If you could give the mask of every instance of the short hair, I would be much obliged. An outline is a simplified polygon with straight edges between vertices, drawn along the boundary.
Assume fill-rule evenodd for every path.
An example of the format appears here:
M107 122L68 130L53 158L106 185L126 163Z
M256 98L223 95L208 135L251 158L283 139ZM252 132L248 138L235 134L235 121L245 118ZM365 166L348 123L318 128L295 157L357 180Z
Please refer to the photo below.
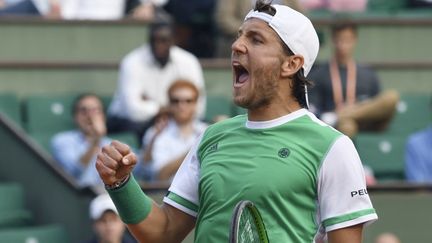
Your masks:
M173 30L173 22L170 16L166 13L162 11L158 11L153 21L150 23L149 28L149 37L151 38L156 31L162 28L169 28L172 32Z
M84 99L88 97L93 97L97 99L98 99L102 106L102 110L105 112L104 104L102 100L97 94L89 92L85 93L80 94L74 98L72 105L72 115L75 115L78 110L79 103Z
M330 28L331 29L331 33L333 37L338 33L344 30L352 30L355 35L357 36L357 24L356 24L350 20L338 20L338 21L332 24Z
M176 90L182 88L187 88L193 91L195 95L194 99L197 100L199 96L199 91L197 87L192 82L187 80L186 80L181 79L177 80L173 83L171 85L168 90L168 97L171 97L172 93Z

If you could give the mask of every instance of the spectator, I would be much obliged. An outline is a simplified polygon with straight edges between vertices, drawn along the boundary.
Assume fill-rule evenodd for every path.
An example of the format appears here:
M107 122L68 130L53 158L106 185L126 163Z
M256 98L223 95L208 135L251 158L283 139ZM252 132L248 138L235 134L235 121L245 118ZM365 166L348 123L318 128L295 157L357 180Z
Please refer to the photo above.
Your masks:
M218 31L217 56L222 57L230 57L231 53L231 45L236 37L238 32L238 29L244 21L244 17L250 10L255 4L255 0L250 0L246 1L242 0L218 0L216 5L215 19ZM275 4L283 4L289 6L294 9L298 11L303 12L301 7L297 0L281 0L277 1L271 1Z
M8 7L22 1L23 0L0 0L0 10L4 8Z
M108 130L111 132L116 132L128 130L136 132L140 140L145 130L151 123L152 118L165 106L168 104L167 89L175 80L182 79L190 80L197 86L200 92L200 96L197 106L199 118L204 115L205 103L206 97L202 70L198 59L190 53L174 45L172 28L168 20L162 20L151 23L149 37L149 42L129 53L121 62L118 82L118 86L108 112Z
M0 11L0 16L17 15L27 15L48 16L46 17L55 16L60 16L57 6L58 6L56 2L50 2L46 0L20 0L22 1L10 2L5 2L6 4Z
M215 50L215 42L216 28L213 15L215 10L216 0L169 0L164 8L173 18L175 23L174 25L175 41L178 46L192 53L200 58L210 58L214 56Z
M166 12L162 9L164 5L165 6L168 1L169 0L143 0L139 1L135 0L127 0L126 11L126 13L130 13L130 15L132 18L150 22L154 20L159 13L164 13Z
M400 243L400 241L398 237L395 234L387 232L379 235L375 238L375 243Z
M405 157L405 162L406 178L409 182L422 183L432 183L432 122L428 127L421 131L415 133L410 136L409 137L406 144ZM432 100L431 98L430 109L432 112Z
M67 19L81 19L104 20L115 20L123 18L127 16L137 19L148 21L152 21L156 14L168 0L63 0L62 9L62 18Z
M116 208L114 204L110 198L108 194L101 194L95 198L91 201L89 209L90 217L93 223L94 236L92 240L88 241L88 243L134 243L137 242L131 238L127 233L125 224L122 221L119 216Z
M356 1L348 0L300 0L302 6L308 11L316 10L321 9L325 9L334 12L362 12L366 10L368 4L368 0L354 0Z
M196 118L197 102L199 95L199 89L189 81L179 80L172 84L168 90L168 95L170 102L169 107L169 117L165 119L160 119L146 134L143 141L144 147L143 157L144 163L151 163L154 174L153 178L160 180L171 180L173 176L176 172L196 138L204 131L207 125Z
M74 177L80 186L101 186L102 184L95 168L95 161L98 150L103 146L108 144L112 141L106 135L105 116L102 102L98 96L94 94L86 93L77 97L73 105L73 114L77 129L58 133L51 140L52 153L54 157L67 173Z
M61 18L66 19L75 19L98 20L116 20L121 19L126 16L129 12L134 11L130 8L138 8L143 6L139 0L62 0L61 5Z
M408 0L407 4L409 8L411 8L416 9L416 8L420 9L431 8L432 6L432 1L430 0Z
M392 90L381 92L378 78L373 70L357 63L354 59L353 55L355 46L357 41L357 30L354 24L347 22L342 22L332 26L333 55L330 61L313 69L310 74L310 78L315 81L315 87L310 91L311 111L318 115L324 121L330 125L334 126L342 132L352 138L361 130L376 131L385 129L391 120L394 113L398 99L398 93Z
M117 20L129 15L134 18L147 20L151 20L154 15L155 8L159 7L166 3L167 0L146 0L142 2L139 0L22 0L13 4L10 4L2 10L0 10L0 15L32 15L41 16L49 18L62 19L76 19L99 20Z

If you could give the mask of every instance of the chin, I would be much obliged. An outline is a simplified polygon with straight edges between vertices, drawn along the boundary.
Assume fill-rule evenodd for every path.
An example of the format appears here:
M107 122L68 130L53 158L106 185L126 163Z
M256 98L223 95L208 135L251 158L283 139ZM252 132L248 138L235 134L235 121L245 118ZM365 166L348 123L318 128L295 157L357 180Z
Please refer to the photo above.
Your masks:
M236 104L236 105L246 109L249 107L249 103L250 103L245 97L235 96L233 99L234 104Z

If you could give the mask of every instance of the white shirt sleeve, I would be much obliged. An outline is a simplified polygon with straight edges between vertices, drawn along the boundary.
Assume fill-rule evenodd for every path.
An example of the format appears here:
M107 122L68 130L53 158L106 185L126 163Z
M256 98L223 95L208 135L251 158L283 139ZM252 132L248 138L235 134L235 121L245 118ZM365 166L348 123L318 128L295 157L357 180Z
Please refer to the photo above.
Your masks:
M341 136L335 142L324 159L319 175L318 190L318 196L320 212L320 221L326 232L362 223L371 222L378 219L367 192L364 171L358 154L351 140L346 136Z
M171 185L168 190L173 193L185 200L190 204L196 205L193 208L179 202L166 197L162 200L166 203L192 216L196 217L198 211L194 208L198 208L199 202L198 188L199 182L200 168L200 164L197 153L199 145L202 138L202 134L197 141L188 153L179 169L176 174L173 180Z

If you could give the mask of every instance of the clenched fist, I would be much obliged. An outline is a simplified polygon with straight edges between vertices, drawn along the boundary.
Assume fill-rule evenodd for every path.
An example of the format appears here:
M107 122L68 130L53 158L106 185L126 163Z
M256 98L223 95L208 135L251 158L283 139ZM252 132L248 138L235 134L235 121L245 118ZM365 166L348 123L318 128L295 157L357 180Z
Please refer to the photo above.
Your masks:
M118 141L113 141L108 145L104 146L98 154L96 164L96 168L104 184L108 185L112 185L118 182L122 181L130 174L137 162L137 158L135 154L131 152L129 146L125 144Z

